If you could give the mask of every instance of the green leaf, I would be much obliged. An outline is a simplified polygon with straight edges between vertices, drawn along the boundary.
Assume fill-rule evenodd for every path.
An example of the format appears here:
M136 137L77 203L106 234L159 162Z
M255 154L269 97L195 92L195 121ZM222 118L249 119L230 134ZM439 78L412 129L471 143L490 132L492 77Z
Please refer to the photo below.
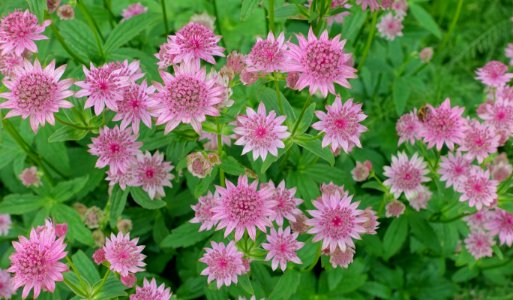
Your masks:
M228 174L237 176L245 173L245 167L234 158L230 156L225 156L221 159L221 163L220 167Z
M469 267L465 266L454 273L451 278L453 282L467 282L472 279L478 276L479 274L477 268L470 269Z
M120 280L116 278L113 274L110 274L106 281L104 286L99 290L97 295L96 295L95 299L116 299L119 297L123 297L128 295L125 291L127 288L122 284ZM98 282L95 286L94 288L98 288L102 283Z
M29 10L35 15L36 15L39 21L39 22L43 22L44 18L44 13L46 9L47 11L47 1L45 0L27 0L28 6L29 6Z
M64 202L70 200L74 196L80 192L85 186L90 176L86 175L86 176L75 178L71 180L58 183L52 191L52 194L55 199L60 202Z
M364 284L364 285L362 289L364 291L370 295L372 296L381 298L386 299L390 299L392 293L390 287L378 282L369 281Z
M136 187L131 187L130 190L130 194L136 203L137 203L142 207L148 209L158 209L166 206L166 202L165 202L161 200L154 199L152 200L148 195L142 188Z
M80 275L92 285L96 283L96 282L100 280L100 276L94 264L91 260L82 250L78 250L72 257L72 260Z
M405 109L407 101L410 95L411 91L410 85L407 79L408 78L401 77L400 78L396 78L394 81L393 88L393 98L396 110L396 112L398 116L402 115Z
M438 38L441 38L442 34L440 29L438 25L430 14L423 8L419 5L414 3L410 3L409 6L410 10L417 21L419 22L420 26L424 28L433 34Z
M188 247L197 243L209 237L213 233L210 231L199 231L200 225L195 223L191 223L187 222L172 230L170 234L161 242L160 246L163 248L173 248Z
M166 150L166 157L167 161L173 162L175 164L185 158L187 154L188 154L197 146L197 142L183 141L176 141L170 142L168 141L169 144Z
M70 47L73 51L76 54L85 61L89 61L93 57L99 55L98 48L95 42L94 34L93 33L88 25L80 20L76 19L59 23L59 28L62 36L67 43L68 47ZM69 126L65 126L66 128Z
M300 12L297 6L292 4L287 4L282 6L275 9L275 18L278 19L284 19L300 15Z
M384 258L388 259L399 251L406 239L408 231L408 224L407 220L405 216L400 217L393 220L385 233L383 240L384 254Z
M417 215L408 215L408 222L410 226L412 232L417 238L420 242L424 244L427 248L431 249L437 253L441 253L441 248L440 243L433 228L431 226L426 220L422 219Z
M45 198L38 196L30 194L22 194L24 195L16 194L11 194L6 196L0 204L0 213L7 214L20 215L31 212L40 208L45 205Z
M112 227L114 228L118 219L121 215L126 205L127 199L127 198L129 191L128 189L122 190L121 189L118 185L115 185L112 190L110 198L111 204L110 214L109 218L111 226Z
M312 121L316 104L317 103L312 103L305 111L305 112L297 129L295 135L298 136L305 132L310 128Z
M240 17L240 21L246 21L253 12L255 8L256 8L259 1L260 0L242 0L241 10Z
M48 142L50 143L57 142L61 142L75 140L80 140L85 137L88 132L89 131L85 130L74 128L70 126L64 126L59 128L48 138Z
M58 223L65 223L68 225L68 229L67 238L73 241L76 241L90 246L94 245L94 241L91 234L90 230L86 228L78 212L74 209L66 205L62 204L55 204L51 209L50 214L54 220Z
M283 274L280 278L278 282L270 295L268 299L270 300L291 299L291 296L295 294L295 293L298 288L300 281L300 273L294 270L289 270Z
M315 155L322 159L326 161L332 166L334 165L335 161L333 154L328 147L324 148L323 149L321 140L310 135L306 134L300 136L294 137L294 142Z
M105 43L104 49L106 53L111 52L127 43L138 35L142 31L152 27L162 20L158 15L151 13L145 13L131 18L121 23L114 28L109 35Z
M267 87L263 87L258 89L257 93L260 99L265 105L267 113L271 111L275 111L277 115L281 115L277 97L277 94L275 90ZM296 117L294 111L292 107L289 102L281 92L278 92L283 105L283 110L284 110L283 114L286 115L286 123L290 126L295 123Z
M238 281L238 285L241 286L244 291L251 295L254 295L255 292L254 291L252 284L248 275L249 274L245 274L241 276L239 276Z
M381 191L383 192L383 188L378 182L374 181L369 181L362 184L362 188L367 189L372 189L376 190Z
M68 151L64 143L48 143L48 138L55 132L54 128L49 126L45 126L39 130L35 138L35 141L37 148L38 153L52 165L62 173L69 174L70 170L70 166L69 162Z

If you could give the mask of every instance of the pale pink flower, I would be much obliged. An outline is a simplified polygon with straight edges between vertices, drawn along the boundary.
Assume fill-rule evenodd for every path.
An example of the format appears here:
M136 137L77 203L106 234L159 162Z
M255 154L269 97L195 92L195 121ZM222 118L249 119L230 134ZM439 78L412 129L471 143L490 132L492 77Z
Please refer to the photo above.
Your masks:
M316 111L315 114L320 121L313 124L311 127L324 133L322 144L323 149L329 145L332 151L336 151L341 148L348 154L354 146L361 147L360 136L362 133L368 131L366 127L360 124L367 117L361 109L362 105L353 103L353 99L348 99L343 105L339 96L338 95L332 105L326 105L326 113L322 111Z
M261 102L256 113L250 106L246 110L246 115L239 115L237 118L237 124L239 125L232 130L241 137L234 144L244 146L242 153L243 155L251 151L254 160L258 159L261 156L264 161L269 153L274 156L278 156L278 149L286 147L282 140L290 136L287 126L282 125L286 118L285 116L276 116L276 112L271 111L267 115L264 104Z
M199 136L199 140L207 140L207 141L203 146L205 150L216 151L217 151L218 147L217 139L217 135L213 133L209 133L202 131ZM221 139L222 145L231 146L231 136L221 135Z
M400 152L396 156L392 156L391 161L391 166L384 166L384 175L388 178L382 183L391 188L391 191L398 199L403 192L408 195L419 190L423 182L427 182L430 180L426 175L428 174L427 165L423 158L419 157L417 153L414 154L410 160L404 152Z
M494 180L490 179L490 173L488 170L484 171L480 167L474 166L469 171L463 178L460 185L455 186L455 190L461 193L460 200L461 202L468 201L470 207L475 207L479 210L485 207L490 207L497 197L497 190L498 182Z
M0 52L0 73L6 77L11 77L15 76L15 72L17 68L22 67L24 62L24 57L23 55L19 56L17 55L13 52L9 52L4 54Z
M160 47L159 52L154 55L158 60L157 64L159 67L159 69L165 69L173 65L174 58L176 57L176 54L172 54L170 49L171 47L170 43L165 43L160 45Z
M366 181L372 169L372 163L368 160L367 160L363 162L363 163L359 161L356 162L356 165L351 172L352 177L354 181L359 182L361 182Z
M147 85L146 81L143 81L140 85L136 83L132 83L131 85L124 89L123 98L117 104L116 114L113 119L113 121L121 121L120 127L125 130L130 124L135 134L139 133L139 125L141 120L148 128L151 128L151 117L149 105L151 96L152 96L156 88Z
M102 168L108 165L112 172L125 172L129 169L130 165L133 161L133 157L139 153L142 143L136 141L136 136L131 134L130 129L120 129L117 125L113 128L103 127L105 128L100 129L99 136L95 138L92 138L92 144L89 144L89 153L98 156L98 159L95 166L98 168Z
M55 232L57 237L61 237L66 235L68 231L68 224L66 223L61 223L59 224L55 224Z
M506 65L499 61L490 61L481 68L476 71L477 79L481 81L484 84L491 87L499 87L503 86L510 81L513 77L513 73L507 73L508 69L507 65Z
M174 76L161 70L160 74L163 80L164 84L156 83L157 92L150 103L154 114L157 118L156 125L166 124L164 132L167 134L175 128L181 123L190 124L196 132L200 133L202 129L202 123L206 120L206 116L219 116L219 109L215 106L223 101L224 90L222 86L217 85L215 79L207 77L205 69L196 64L183 64L174 68L175 72Z
M506 48L505 51L505 56L509 58L510 60L509 64L512 65L513 65L513 43L509 43Z
M86 77L84 81L74 83L81 88L74 96L78 98L87 96L88 97L85 103L85 108L94 107L94 111L96 115L100 115L106 106L109 110L117 111L117 102L123 100L123 95L126 87L130 85L130 78L127 76L122 76L121 73L124 69L117 68L112 64L108 64L97 68L91 63L89 71L84 65L83 67L83 71Z
M218 43L222 37L215 35L212 29L202 24L192 22L181 28L175 35L170 35L168 38L166 50L166 56L173 56L172 63L177 64L181 62L187 62L199 64L200 60L203 60L212 64L216 64L214 56L219 56L223 57L224 48L220 47Z
M130 273L126 276L120 276L120 280L122 284L126 287L131 288L134 286L137 281L137 279L134 274Z
M8 235L9 231L11 227L11 220L10 215L6 214L0 214L0 236L4 236ZM0 289L1 291L1 287Z
M200 223L201 225L199 231L208 230L212 229L217 223L213 218L214 214L213 208L216 204L217 198L209 191L208 194L199 198L198 203L192 206L192 208L195 213L195 217L189 221L192 223Z
M348 0L332 0L331 3L331 9L335 9L343 7L344 8L348 10L339 13L335 15L329 16L327 18L327 22L328 26L332 26L335 22L336 23L342 24L346 16L350 15L349 8L350 10L351 6L348 2ZM313 0L309 0L310 3Z
M45 28L51 24L51 20L46 20L39 26L37 17L28 10L23 11L25 12L15 11L7 15L0 20L0 48L3 54L10 52L13 52L19 56L26 50L34 53L38 51L37 47L34 41L48 39L47 37L41 34L45 31Z
M245 267L243 263L243 255L236 247L234 241L232 241L226 246L222 243L218 243L211 241L212 248L205 248L206 252L199 261L206 264L208 266L200 274L209 276L207 280L209 283L216 279L217 284L217 288L221 288L222 285L228 286L232 283L238 283L238 276L243 274L245 271Z
M476 159L480 163L491 154L496 152L499 145L499 138L494 129L484 124L479 123L477 120L469 120L464 131L464 136L460 143L459 151L466 151L466 156L471 160Z
M244 55L235 51L232 51L227 57L226 67L230 69L235 73L233 74L239 74L243 71L242 70L246 68L246 59Z
M502 86L496 89L496 98L498 99L502 99L508 101L513 101L513 86Z
M193 23L197 23L205 26L213 30L215 29L215 24L216 18L210 15L206 12L202 12L204 13L192 15L190 19L190 22Z
M481 209L483 210L477 211L473 214L464 218L467 224L472 230L477 231L475 230L483 231L487 228L488 224L491 219L495 214L495 212L494 211L490 211L486 209Z
M0 299L10 299L13 294L14 296L15 292L15 291L13 287L13 283L9 273L8 272L1 269L0 270Z
M424 63L428 63L431 61L433 54L434 53L433 48L429 47L425 47L419 52L419 56L420 60Z
M226 180L226 188L216 186L216 191L219 195L218 200L213 209L214 213L213 220L218 221L217 230L225 228L224 236L227 237L231 232L235 230L235 240L237 241L241 239L246 229L251 239L255 240L256 236L256 228L266 233L266 227L271 225L270 217L273 215L272 206L272 190L266 187L257 188L259 182L255 181L249 184L247 176L239 176L237 186Z
M270 73L282 70L287 62L286 59L286 46L284 43L285 39L283 31L276 39L272 32L269 32L266 39L262 39L261 37L257 37L257 40L250 52L246 57L247 70L251 72L257 72Z
M128 78L129 82L132 83L145 76L140 67L140 62L137 60L133 60L133 61L129 63L127 59L123 61L116 61L108 63L107 66L113 71L118 71L120 76L122 76Z
M349 195L347 191L345 189L343 185L341 186L339 186L333 183L333 182L329 182L331 183L325 184L326 183L321 184L320 190L321 194L325 194L329 196L335 195L337 193L343 197L345 197Z
M291 233L290 227L286 227L284 231L281 227L277 231L273 228L271 228L270 233L267 237L267 243L261 243L262 248L268 251L265 260L267 261L272 260L272 269L275 270L280 266L281 270L285 271L288 261L298 264L302 264L302 262L297 255L296 252L304 246L304 243L297 241L298 233Z
M341 267L343 268L347 268L353 261L353 259L355 252L354 248L350 247L348 247L344 250L342 250L338 248L334 251L329 254L330 258L329 260L333 268Z
M207 155L201 152L194 152L189 154L186 158L188 171L194 176L198 178L204 178L210 175L214 166L213 165L208 158Z
M230 86L230 79L226 76L212 69L207 76L208 79L212 79L216 83L213 85L217 88L221 88L224 92L220 96L222 100L217 106L218 109L221 110L224 108L230 107L236 102L230 97L233 95L233 91Z
M377 24L377 28L381 36L386 39L392 41L397 37L403 35L402 31L403 29L402 19L393 15L391 12L382 17L380 22Z
M41 186L42 182L41 181L40 174L38 173L38 169L34 166L31 167L23 169L21 173L18 176L20 180L25 187L29 187L32 186L37 187Z
M164 161L164 155L156 151L152 156L148 151L144 154L140 153L137 156L137 161L134 170L134 185L138 186L142 186L143 190L146 191L151 199L165 197L164 186L172 187L171 179L172 181L175 176L170 173L174 168L170 162Z
M296 197L296 188L287 189L284 180L282 180L279 185L275 187L274 183L271 181L266 186L272 190L272 195L271 199L272 203L272 214L271 219L276 221L277 225L282 227L284 219L286 219L290 222L295 222L297 215L301 214L301 210L297 207L304 201Z
M128 157L130 161L128 164L128 167L126 171L121 171L113 172L110 168L107 172L106 180L109 181L109 185L112 186L118 184L122 190L125 190L127 186L136 186L135 179L135 169L137 160L135 156Z
M73 6L72 6L69 4L64 4L58 8L56 13L60 20L71 20L75 18L75 12Z
M501 96L498 96L496 101L487 102L483 104L478 112L479 117L485 121L484 123L494 128L497 133L502 132L509 136L513 130L513 103L512 101Z
M166 288L165 284L163 283L158 287L154 277L150 282L144 277L143 286L137 286L136 289L135 294L130 295L130 300L169 300L172 294L170 288Z
M355 248L353 239L360 239L360 235L366 231L362 225L367 219L362 216L363 211L358 209L359 202L352 202L352 196L348 195L340 195L337 191L334 195L323 194L320 199L313 201L316 210L307 210L313 218L305 222L312 227L307 233L314 234L313 243L322 240L322 248L329 248L331 253L337 248L344 251L348 248Z
M64 236L57 238L53 224L47 220L45 225L31 230L29 239L23 236L19 236L19 241L12 242L15 251L10 257L11 265L8 271L14 273L13 282L14 291L23 285L22 297L26 299L33 288L33 296L35 300L40 294L41 290L52 292L55 290L55 283L63 280L63 273L68 270L67 265L59 261L67 256L65 250Z
M448 97L439 107L435 108L428 104L428 111L422 123L423 125L421 128L420 135L429 148L436 146L436 150L442 150L444 142L451 151L454 147L454 144L460 143L463 136L463 131L465 127L465 121L462 116L464 108L455 106L456 107L451 107L450 100Z
M380 7L379 3L375 0L356 0L356 4L361 6L362 10L366 10L368 6L371 11L373 11L378 10Z
M440 180L446 183L445 185L447 188L453 186L458 186L461 182L464 177L469 171L471 167L471 161L466 157L461 154L461 152L453 153L451 152L444 156L441 157L440 167L438 173L441 175Z
M397 217L401 216L404 212L406 207L405 206L403 203L397 200L393 200L392 202L387 203L386 207L385 208L385 216L389 218L392 217Z
M257 72L251 72L246 68L245 68L241 71L240 76L240 80L242 84L247 85L251 85L255 83L259 78L259 73Z
M362 226L365 230L364 234L376 234L377 232L376 230L378 229L379 223L377 220L378 219L376 213L372 208L368 207L362 211L362 217L366 218L366 221L362 222L361 224Z
M392 4L391 3L391 8L395 13L396 16L402 19L406 16L408 5L406 0L394 0Z
M122 276L126 276L130 273L142 272L145 265L144 260L146 256L141 253L145 246L139 246L137 245L139 238L130 239L130 235L119 232L116 237L113 232L110 237L106 239L105 247L103 247L105 254L105 260L110 263L110 270L118 273Z
M140 3L135 3L128 5L122 12L122 22L127 20L137 15L143 14L147 12L148 8L144 6Z
M475 259L479 259L483 257L491 257L493 252L492 247L494 243L492 236L484 232L476 231L471 232L465 240L465 245L467 249L472 255Z
M308 228L307 223L306 225L307 218L303 213L299 213L301 214L295 215L295 221L289 222L290 224L290 226L293 232L296 232L300 234L303 233L307 232Z
M492 178L500 182L505 180L511 175L513 171L513 167L509 162L508 157L507 159L506 153L502 153L496 157L488 168L490 170Z
M8 92L0 93L0 98L4 98L8 100L0 104L0 108L10 109L5 118L20 116L24 119L29 118L31 126L34 132L37 132L39 126L44 126L46 122L54 126L55 122L54 113L58 112L60 108L71 108L73 105L65 99L73 95L73 91L69 90L72 84L72 79L59 80L65 71L65 65L55 69L55 61L50 62L44 69L36 59L33 65L28 61L24 62L23 66L16 69L15 74L12 78L4 78L3 83L10 91Z
M406 196L406 197L409 202L410 206L416 210L416 211L420 211L422 209L426 209L427 207L428 201L431 199L432 193L427 187L423 186L421 186L418 190Z
M412 112L402 115L399 119L396 124L396 129L399 139L398 146L405 142L407 142L413 145L415 144L415 141L419 139L420 130L422 125L417 115L417 111L415 108Z
M296 86L300 76L300 73L298 72L289 72L288 74L287 72L286 83L286 87L295 90L297 90Z
M310 27L307 40L303 35L297 35L299 46L289 42L288 58L290 58L283 71L288 72L299 72L299 77L295 86L299 91L308 86L310 94L315 94L318 90L324 98L329 93L336 94L334 82L346 88L352 88L348 80L356 77L356 69L351 66L352 55L343 51L346 40L340 41L340 35L335 36L331 41L328 36L328 32L324 31L318 39Z
M501 245L505 244L510 248L513 244L513 214L501 209L496 209L491 215L488 220L485 226L490 232L491 235L498 235L499 239Z

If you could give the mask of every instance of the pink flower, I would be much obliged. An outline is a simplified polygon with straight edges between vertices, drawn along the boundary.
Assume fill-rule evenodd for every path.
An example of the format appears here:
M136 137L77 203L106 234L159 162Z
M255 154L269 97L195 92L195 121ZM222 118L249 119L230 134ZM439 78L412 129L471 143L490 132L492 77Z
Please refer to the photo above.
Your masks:
M121 283L126 287L131 288L134 286L137 281L137 279L134 274L130 273L126 276L121 276L120 279Z
M109 64L97 68L91 63L89 71L84 65L83 67L83 71L86 77L84 81L74 83L81 88L74 96L78 98L87 96L88 98L85 103L85 108L94 107L94 111L96 115L100 115L106 106L109 110L117 111L117 102L123 100L123 95L126 87L130 85L129 77L120 75L122 69L116 68L113 65Z
M320 131L325 134L322 141L322 147L324 148L331 144L331 150L336 151L341 148L348 154L354 146L361 147L360 136L363 132L367 131L366 127L360 124L367 116L363 113L361 104L354 104L352 99L348 99L343 105L339 96L337 96L331 106L329 105L326 106L326 113L321 111L316 111L315 114L320 121L313 124L312 128Z
M377 28L382 37L387 39L391 41L395 39L396 37L404 35L402 33L403 28L402 19L398 17L396 17L391 13L389 13L382 17L380 22L377 26Z
M22 67L24 62L24 57L23 55L19 56L12 52L9 52L4 54L0 52L0 73L6 77L11 77L15 76L15 72L17 68Z
M336 185L332 182L331 182L327 184L322 183L320 188L321 194L331 196L335 195L337 193L343 197L345 197L349 195L347 191L345 190L343 185L341 186Z
M213 209L214 213L213 220L218 221L217 230L225 228L224 236L226 237L235 229L235 240L237 241L241 239L244 232L247 231L251 239L255 240L256 236L256 228L266 233L266 227L271 225L270 217L273 213L272 208L272 190L266 187L257 189L258 182L256 180L249 185L247 176L239 176L237 186L226 180L226 188L216 186L216 191L219 195L218 201Z
M367 219L362 216L363 211L358 209L359 202L351 202L353 196L347 195L340 195L337 191L334 195L323 194L320 199L313 201L316 210L307 210L313 218L305 222L312 227L307 233L314 234L313 243L322 240L322 248L329 248L331 253L337 248L345 252L347 248L355 248L353 239L360 239L361 234L365 233L365 229L362 225Z
M235 75L236 74L240 74L241 73L243 69L245 69L246 65L245 63L246 59L244 55L235 51L232 51L227 57L226 67L233 71Z
M343 268L347 268L353 261L353 259L355 252L354 248L348 247L343 251L338 248L334 251L329 254L330 258L330 262L333 268L341 267Z
M501 153L501 154L494 158L493 162L492 163L488 168L490 170L492 178L500 182L505 180L511 175L513 171L513 167L509 162L508 157L507 159L506 153Z
M246 68L245 68L241 71L240 76L240 81L245 85L251 85L255 83L259 78L259 73L257 72L251 72Z
M127 20L137 15L143 14L147 12L148 8L144 6L140 3L135 3L128 5L122 12L122 22Z
M129 161L127 171L121 171L113 172L110 168L107 172L106 180L109 181L109 185L112 186L118 184L122 190L125 190L127 186L136 186L135 177L135 171L137 160L136 156L132 156L127 158L131 161Z
M471 161L466 157L461 154L461 152L457 152L456 154L450 152L445 156L441 157L440 167L438 173L441 175L440 180L446 182L445 187L458 186L461 182L464 177L468 172L471 166Z
M424 47L419 53L419 59L424 63L428 63L431 61L433 54L433 48L429 47Z
M491 235L498 235L501 245L505 244L510 248L513 244L513 214L501 209L496 209L491 215L488 220L485 226L490 232Z
M507 73L508 69L507 65L506 65L499 61L490 61L481 68L476 71L477 76L476 78L486 85L492 87L499 87L503 86L510 81L513 77L513 73Z
M465 245L467 249L472 255L475 259L479 259L483 257L491 257L493 252L492 249L494 242L491 236L485 232L475 231L476 232L471 232L465 240Z
M41 34L45 31L45 28L51 24L51 20L45 20L40 26L38 23L38 18L27 10L23 12L19 11L15 11L2 18L0 21L0 48L3 54L14 51L15 54L19 56L26 50L34 53L38 51L37 47L34 41L48 39L47 37Z
M209 160L206 154L201 152L194 152L189 154L186 158L188 171L194 176L198 178L204 178L210 175L214 166Z
M272 227L270 233L267 237L267 243L261 243L262 248L268 251L265 260L268 261L272 259L272 269L275 270L280 266L281 270L285 271L288 262L290 261L298 264L302 264L302 262L295 253L304 246L304 243L297 241L298 233L291 233L290 227L286 227L284 231L281 227L277 231Z
M297 215L301 214L301 210L297 207L304 201L296 197L296 188L287 189L284 180L282 180L279 185L275 187L274 183L272 181L267 184L266 187L272 189L272 195L271 199L272 203L272 214L271 219L275 221L279 225L277 226L282 226L285 218L291 222L295 222Z
M361 182L366 181L372 169L372 163L368 160L367 160L364 162L357 161L355 167L351 172L353 180L357 182Z
M148 128L151 128L151 117L149 108L150 98L156 88L147 85L146 81L143 81L140 85L133 83L124 90L123 95L123 99L117 103L117 113L113 120L114 121L121 121L120 129L124 129L131 124L134 133L137 134L139 131L139 125L141 120Z
M166 135L181 123L190 124L196 132L200 133L202 129L202 123L206 120L206 116L219 116L219 109L215 106L225 100L221 97L225 92L222 86L217 85L215 79L207 77L205 69L201 69L197 64L181 64L183 65L174 67L175 72L174 76L164 71L159 72L165 84L155 83L157 91L151 102L151 106L154 114L157 118L156 125L166 124L165 129Z
M106 239L105 247L103 247L105 254L105 260L110 263L110 270L118 273L122 276L128 276L129 273L133 273L142 272L145 265L144 260L146 256L141 253L145 246L139 246L137 245L139 238L130 239L130 235L119 232L117 236L112 233L110 237Z
M136 136L132 135L129 129L122 130L117 125L113 128L103 127L105 128L100 129L99 136L95 138L92 138L92 144L89 145L89 153L98 156L98 159L95 166L98 168L102 168L108 165L112 172L126 172L133 160L133 156L139 154L142 143L136 141Z
M257 37L257 41L246 58L247 70L251 72L257 72L270 73L282 70L287 62L286 59L286 46L284 43L285 38L282 31L276 39L271 31L264 41L261 37Z
M397 200L393 200L392 202L387 203L386 207L385 216L389 218L392 217L397 217L401 216L404 212L406 207L405 206L403 203Z
M310 95L320 91L323 97L327 96L328 92L332 94L336 94L334 84L335 83L349 89L351 86L347 79L356 78L356 70L349 64L352 60L352 55L343 51L346 40L340 41L339 35L330 40L328 36L328 32L324 31L318 39L315 35L310 27L307 40L303 35L297 35L299 45L289 43L288 55L289 59L283 71L288 72L299 72L299 78L295 86L299 91L309 86Z
M378 2L375 0L356 0L356 4L361 6L362 8L362 10L366 10L368 6L371 11L373 11L378 10L380 6Z
M496 132L503 132L509 136L513 131L513 102L509 100L502 97L497 97L496 101L488 103L484 103L481 110L478 113L479 117L485 121L485 124L490 126L494 128Z
M215 29L215 22L216 18L212 16L211 16L206 12L204 12L200 14L195 14L190 17L190 22L195 23L201 24L213 30Z
M31 166L33 167L26 168L22 170L18 177L24 186L27 187L33 186L37 187L41 186L42 182L41 181L40 174L38 174L38 170L35 166Z
M512 65L513 65L513 43L509 43L507 46L507 48L505 50L505 56L509 58L510 60L509 64Z
M471 160L476 159L480 163L491 154L496 152L499 145L499 137L496 133L494 129L486 125L480 123L476 120L470 120L467 122L467 126L464 132L464 136L461 141L459 150L468 152L465 155Z
M206 264L208 266L201 273L201 275L208 275L208 283L209 283L216 279L218 290L222 285L229 286L232 282L237 283L237 277L243 274L245 270L243 262L243 254L237 250L237 249L233 240L226 246L222 243L218 243L211 241L212 248L205 248L206 252L199 261Z
M264 104L261 102L256 113L250 106L246 110L246 115L239 115L237 118L237 122L238 126L234 128L234 132L241 137L234 144L244 146L242 153L243 155L251 151L253 152L253 159L255 160L262 156L262 160L266 160L267 153L271 153L274 156L278 156L278 149L286 147L282 140L290 136L287 126L282 125L286 118L285 116L276 116L276 112L272 111L267 114Z
M15 294L15 290L13 288L13 283L9 273L6 271L0 269L0 298L3 299L10 299L12 295L14 295Z
M399 139L398 146L405 142L408 142L413 145L415 144L415 141L419 139L419 135L422 125L417 115L416 108L413 111L400 117L396 124L396 129Z
M99 265L106 261L105 255L105 251L104 248L99 248L94 252L92 257L93 257L94 262Z
M174 59L176 56L175 54L171 54L170 50L171 46L169 43L165 43L160 45L160 47L159 52L155 54L155 56L158 60L157 64L159 67L159 69L165 69L173 65L174 63L173 64Z
M55 290L55 282L63 281L63 277L62 273L68 270L66 265L59 261L66 257L64 237L57 238L53 224L47 220L45 225L31 230L29 239L23 236L19 237L19 242L12 242L15 251L10 257L11 265L8 271L14 273L13 282L13 289L15 290L24 285L22 296L26 299L33 288L33 298L37 298L42 290L52 292Z
M143 286L137 286L135 294L130 295L130 300L169 300L172 294L170 288L166 288L165 283L158 286L154 278L150 281L145 278L144 277Z
M376 234L377 232L376 230L378 229L379 223L377 220L378 219L376 213L372 208L368 207L362 212L362 217L367 218L365 219L367 220L362 223L361 224L365 230L364 234Z
M75 18L75 12L73 6L72 6L69 4L64 4L58 8L56 13L60 20L71 20Z
M220 41L221 37L215 35L212 29L204 25L197 23L189 23L178 31L175 35L170 35L168 38L165 56L171 56L173 65L182 62L187 62L197 64L199 65L200 60L203 60L212 64L216 64L214 56L219 56L223 57L224 48L220 47L217 43Z
M490 179L490 175L489 171L483 171L480 167L474 166L469 171L463 178L460 185L455 186L455 190L461 193L460 200L461 202L468 201L470 207L475 207L479 210L486 206L491 206L491 205L497 197L497 188L498 182Z
M170 162L164 161L164 156L157 151L152 156L148 151L144 154L140 153L137 156L137 160L134 172L134 185L138 186L142 186L143 190L146 191L151 199L165 197L164 186L172 187L171 181L175 176L170 173L174 168Z
M198 140L208 140L203 146L205 150L216 151L217 151L218 146L217 141L217 135L212 133L205 132L201 132ZM221 138L222 145L231 146L231 138L230 136L222 135Z
M427 207L428 201L431 199L432 193L427 187L423 186L421 186L418 190L406 196L409 202L410 206L414 208L416 211L420 211L422 209L426 209Z
M290 222L290 226L293 232L296 232L300 234L303 233L307 232L308 228L307 223L306 225L307 217L302 213L299 214L295 216L295 221Z
M107 65L111 70L112 71L117 71L119 75L128 78L130 84L145 76L140 67L140 63L137 59L129 63L127 59L123 61L116 61L108 63Z
M11 220L10 215L6 214L0 214L0 236L4 236L8 235L9 231L11 227Z
M447 98L439 107L435 108L428 104L428 112L424 119L422 129L421 127L420 135L428 145L428 148L432 148L436 145L437 150L441 150L444 143L445 143L451 151L454 148L454 144L460 143L463 136L463 131L465 127L465 120L462 118L462 114L465 108L457 107L451 107L450 100Z
M206 196L200 197L197 204L193 205L192 208L195 213L195 217L189 221L192 223L200 223L201 225L199 231L209 230L215 226L216 222L213 218L214 214L213 208L216 204L217 199L210 191Z
M482 209L469 216L465 217L465 220L467 224L472 230L476 230L483 231L488 228L487 227L488 223L494 215L496 213L485 209Z
M29 117L31 126L34 132L37 132L39 125L43 126L47 122L53 125L55 124L54 113L58 112L60 108L71 108L73 105L65 99L73 95L73 91L69 90L72 84L72 79L59 80L65 70L65 65L55 69L55 60L44 68L42 68L39 60L35 60L33 66L29 61L25 61L22 67L16 68L15 75L11 78L4 78L3 83L10 91L6 92L0 94L0 98L4 98L8 100L0 104L0 108L11 109L5 116L5 118L20 116L24 119Z
M428 182L429 178L425 175L428 175L427 164L416 152L410 160L404 152L400 152L397 156L392 156L391 166L384 166L384 175L389 178L382 183L391 188L391 191L398 199L404 191L407 196L419 190L423 182Z

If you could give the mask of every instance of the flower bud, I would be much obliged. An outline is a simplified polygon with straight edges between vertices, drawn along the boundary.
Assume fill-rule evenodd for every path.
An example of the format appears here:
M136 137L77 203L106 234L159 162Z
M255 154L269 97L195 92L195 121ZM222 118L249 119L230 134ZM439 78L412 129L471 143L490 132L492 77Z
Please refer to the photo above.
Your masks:
M424 48L420 51L419 56L420 60L424 63L428 63L431 61L433 54L433 48L429 47L425 47L427 48Z
M199 178L204 178L211 174L212 169L212 165L208 159L202 152L195 152L190 154L189 154L186 159L187 163L187 168L192 175Z
M104 216L103 211L99 208L95 206L93 206L86 211L83 217L84 222L87 227L91 229L95 229L99 227L100 223Z
M135 284L137 280L134 274L130 273L126 276L121 276L121 283L125 286L129 288L133 287Z
M372 168L372 163L368 160L362 163L360 162L356 162L356 164L355 168L351 171L352 177L356 182L361 182L367 180L368 177Z
M105 237L104 232L98 229L94 231L93 230L92 235L93 239L95 243L98 247L103 247L105 243Z
M105 256L105 252L103 248L99 248L94 252L93 256L92 256L95 263L99 265L100 264L101 264L106 260Z
M123 233L124 234L125 234L131 231L133 227L132 221L129 219L119 219L117 223L117 227L118 231Z
M386 214L385 212L386 217L398 217L403 214L405 209L405 205L401 202L397 200L393 200L395 201L389 202L386 206Z

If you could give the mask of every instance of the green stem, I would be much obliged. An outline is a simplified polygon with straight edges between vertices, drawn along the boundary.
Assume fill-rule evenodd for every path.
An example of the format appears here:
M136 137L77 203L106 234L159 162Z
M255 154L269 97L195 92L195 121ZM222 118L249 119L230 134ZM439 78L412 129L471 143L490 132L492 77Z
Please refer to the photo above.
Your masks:
M291 138L293 138L305 113L306 109L307 109L311 102L312 97L311 94L309 94L306 101L305 102L301 112L295 124L291 133Z
M104 276L99 286L94 289L93 294L93 295L97 295L95 294L102 289L106 282L111 272L110 268L109 268L104 275Z
M220 159L222 159L223 148L222 139L222 130L221 125L219 122L219 120L216 120L217 130L217 150L219 158ZM219 167L219 174L220 180L220 184L223 188L225 185L225 176L223 168Z
M274 0L269 0L269 8L268 15L269 31L274 33L275 32L274 13Z
M78 271L78 270L72 261L68 256L66 256L66 260L68 264L71 268L73 272L77 277L79 279L80 283L83 287L87 287L88 285L87 283L82 277Z
M95 20L89 11L86 5L83 4L81 0L77 1L78 6L82 13L85 17L86 21L91 29L92 29L98 48L98 49L103 60L105 60L105 53L102 45L105 40L104 39L103 35L101 33L100 29Z
M459 17L461 13L463 2L463 0L459 0L457 6L455 14L454 13L453 18L449 27L449 29L445 35L441 45L440 48L440 52L445 49L447 42L448 44L449 39L453 32L457 24Z
M166 6L165 1L167 0L161 0L161 6L163 14L164 23L165 33L166 37L169 33L169 28L167 14Z
M473 214L474 213L470 213L466 212L451 218L445 219L434 220L431 222L438 223L450 223L454 221L458 220L462 218Z
M54 117L55 119L56 120L62 124L78 129L83 130L94 130L99 128L93 127L85 127L71 123L61 119L55 115Z
M371 26L370 30L365 47L363 52L362 57L358 65L358 70L362 70L361 69L364 65L366 60L375 35L377 20L378 12L374 12L372 18Z
M276 73L274 75L273 73L274 83L276 95L277 98L280 111L280 115L284 115L284 109L283 104L280 93L279 89L277 76Z
M50 29L51 29L56 38L59 42L65 51L76 61L83 65L85 65L88 64L75 54L71 48L69 48L64 39L61 35L58 29L54 24L53 21L50 25Z

